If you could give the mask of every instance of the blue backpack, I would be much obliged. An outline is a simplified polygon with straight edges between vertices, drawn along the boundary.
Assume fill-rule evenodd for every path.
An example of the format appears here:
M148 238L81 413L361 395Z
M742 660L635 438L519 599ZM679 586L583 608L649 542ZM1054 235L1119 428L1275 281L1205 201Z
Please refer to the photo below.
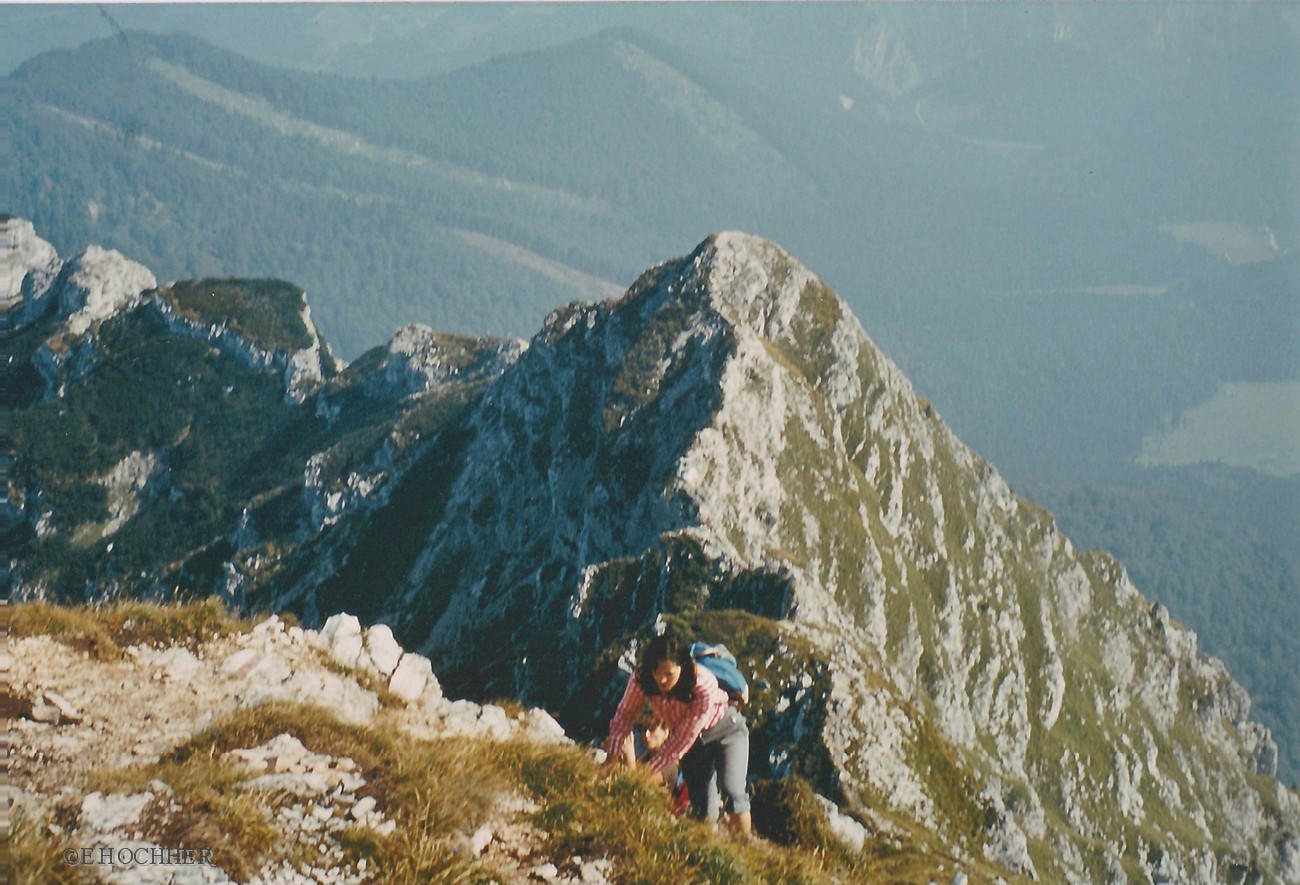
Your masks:
M749 690L747 680L738 667L737 660L723 644L714 645L697 641L690 646L690 655L697 663L710 671L717 679L719 684L737 706L747 703L749 698Z

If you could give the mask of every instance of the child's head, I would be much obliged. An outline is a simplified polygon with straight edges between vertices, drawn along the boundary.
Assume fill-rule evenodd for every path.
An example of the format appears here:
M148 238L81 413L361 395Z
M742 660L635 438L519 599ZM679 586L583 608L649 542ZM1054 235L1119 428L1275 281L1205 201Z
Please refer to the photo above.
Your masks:
M640 729L647 749L656 750L661 746L667 738L669 731L667 723L647 704L633 724Z

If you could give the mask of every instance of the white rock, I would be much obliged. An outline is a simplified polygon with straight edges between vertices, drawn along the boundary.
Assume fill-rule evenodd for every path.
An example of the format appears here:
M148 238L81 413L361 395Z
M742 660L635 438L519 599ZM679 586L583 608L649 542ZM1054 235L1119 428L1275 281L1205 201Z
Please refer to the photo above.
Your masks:
M332 643L336 636L351 634L361 635L362 630L359 618L346 613L339 613L328 618L320 630L320 634L327 644Z
M144 809L154 797L154 793L146 792L132 795L114 794L106 795L97 791L85 796L81 804L80 820L82 828L95 832L105 833L125 827L137 822Z
M364 648L364 639L359 619L352 615L341 613L330 617L325 623L320 633L324 640L332 658L339 663L347 667L355 667Z
M219 670L222 675L233 677L246 675L256 668L261 661L262 655L254 649L241 649L228 656L223 662Z
M221 674L231 678L243 678L257 675L256 683L260 686L273 686L285 682L293 675L293 670L287 663L274 654L260 652L254 649L242 649L227 656L220 669ZM246 700L255 701L260 699L260 695L248 695Z
M282 632L286 629L276 614L272 614L254 627L252 632L255 634L270 634Z
M613 863L607 858L598 859L581 863L579 869L582 882L588 885L602 885L609 882L609 873Z
M862 824L850 817L841 813L838 808L830 799L817 795L817 799L825 811L830 829L835 836L855 851L862 851L869 835L868 830Z
M429 660L421 655L413 654L402 655L401 661L390 678L388 687L391 692L406 701L413 702L421 698L430 684L437 685Z
M203 664L195 654L184 647L174 646L167 649L152 660L153 664L160 669L163 680L167 682L184 683L189 683L202 668Z
M532 873L532 877L544 881L554 881L558 876L559 871L555 864L548 862L533 869Z
M265 680L236 697L236 706L251 707L265 702L282 701L310 703L325 707L341 720L356 724L368 724L374 717L379 708L379 699L375 692L362 688L353 678L346 678L318 667L299 669L290 673L286 679L270 684Z
M32 705L31 719L36 722L40 722L50 724L58 724L61 720L61 715L57 707L42 701L38 701Z
M296 737L286 732L278 735L255 749L270 758L287 760L300 761L311 755L306 746Z
M397 668L403 655L403 649L394 637L391 628L385 624L377 624L365 631L365 648L379 673L386 677L390 677Z
M477 829L473 835L469 838L469 847L472 855L477 856L481 855L494 838L494 833L491 827L485 824Z
M329 647L329 653L332 659L346 667L355 668L361 664L364 651L364 639L360 633L347 633L334 636ZM369 657L365 655L365 660L369 662Z
M377 803L374 797L366 796L358 800L352 807L350 813L353 818L358 820L364 817L376 808Z
M31 303L25 313L24 320L30 321L39 309L38 305L62 265L53 246L38 236L31 222L23 219L12 218L0 223L0 304L7 308L23 294ZM31 277L25 293L23 283Z
M504 709L497 705L490 704L482 706L477 729L478 734L498 740L509 740L514 734L514 724L507 715Z
M90 246L64 269L72 271L58 294L60 313L67 317L66 327L72 335L82 335L94 324L139 304L141 292L157 287L156 279L148 269L136 262L126 259L121 253L96 246Z
M328 787L318 775L308 775L290 772L264 774L236 783L238 789L266 792L282 792L305 798L314 797L326 792Z
M475 730L480 714L479 705L465 699L449 700L444 700L436 705L436 712L442 720L443 727L448 731L455 734L472 734Z
M58 710L61 720L75 723L80 721L83 717L81 712L72 704L60 695L48 690L43 692L42 696L45 702Z
M567 736L562 726L546 711L539 708L535 708L528 711L525 718L525 723L530 739L545 743L557 743L567 741Z

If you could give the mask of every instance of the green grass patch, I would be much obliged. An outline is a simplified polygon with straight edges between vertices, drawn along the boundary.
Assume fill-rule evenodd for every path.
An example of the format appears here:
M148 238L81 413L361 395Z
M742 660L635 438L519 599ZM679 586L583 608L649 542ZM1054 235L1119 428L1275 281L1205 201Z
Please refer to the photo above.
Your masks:
M230 750L258 746L283 733L294 735L312 752L353 759L366 782L360 793L376 797L380 810L399 824L388 837L362 827L349 828L339 838L351 862L365 858L380 882L450 882L485 878L471 875L478 866L455 852L456 834L472 831L481 824L508 783L503 766L494 762L491 744L454 739L420 742L402 735L382 718L372 727L343 723L322 707L277 702L235 711L151 765L98 775L90 784L90 789L141 791L157 778L170 786L182 810L152 819L144 836L164 845L199 845L213 849L213 861L237 879L249 878L269 861L286 860L294 864L312 859L295 855L301 849L285 844L272 823L271 812L292 799L279 793L236 789L235 785L251 775L226 764L220 757Z
M771 843L743 844L701 823L672 816L667 793L639 771L622 770L608 778L601 777L585 754L572 747L541 748L517 743L511 762L521 783L542 808L536 822L547 831L546 854L556 857L607 857L613 861L617 882L708 882L712 883L868 881L846 856L799 846L781 847Z
M837 296L825 283L817 278L806 283L800 295L799 308L792 320L792 328L797 348L784 347L786 355L799 366L802 374L815 385L826 376L834 363L833 336L836 327L842 317L844 308Z
M301 288L280 280L218 279L201 279L179 282L164 289L160 292L180 313L188 318L207 325L225 324L258 346L267 349L301 350L312 345L312 338L301 316L305 301Z

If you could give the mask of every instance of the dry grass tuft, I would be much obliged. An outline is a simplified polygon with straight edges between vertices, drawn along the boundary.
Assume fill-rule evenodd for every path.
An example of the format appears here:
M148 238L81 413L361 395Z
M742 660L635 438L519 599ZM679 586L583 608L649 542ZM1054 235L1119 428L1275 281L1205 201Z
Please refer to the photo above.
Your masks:
M62 859L64 853L70 846L55 836L38 820L28 817L21 809L9 822L9 830L4 848L5 855L0 865L0 870L9 871L5 882L12 882L16 885L71 885L85 881L78 867L65 864Z
M124 648L133 645L178 645L192 648L216 636L244 632L251 628L251 622L235 617L216 597L202 602L167 604L136 602L119 602L97 607L72 607L43 602L25 603L9 607L9 627L15 637L47 635L98 660L110 661L121 659Z

